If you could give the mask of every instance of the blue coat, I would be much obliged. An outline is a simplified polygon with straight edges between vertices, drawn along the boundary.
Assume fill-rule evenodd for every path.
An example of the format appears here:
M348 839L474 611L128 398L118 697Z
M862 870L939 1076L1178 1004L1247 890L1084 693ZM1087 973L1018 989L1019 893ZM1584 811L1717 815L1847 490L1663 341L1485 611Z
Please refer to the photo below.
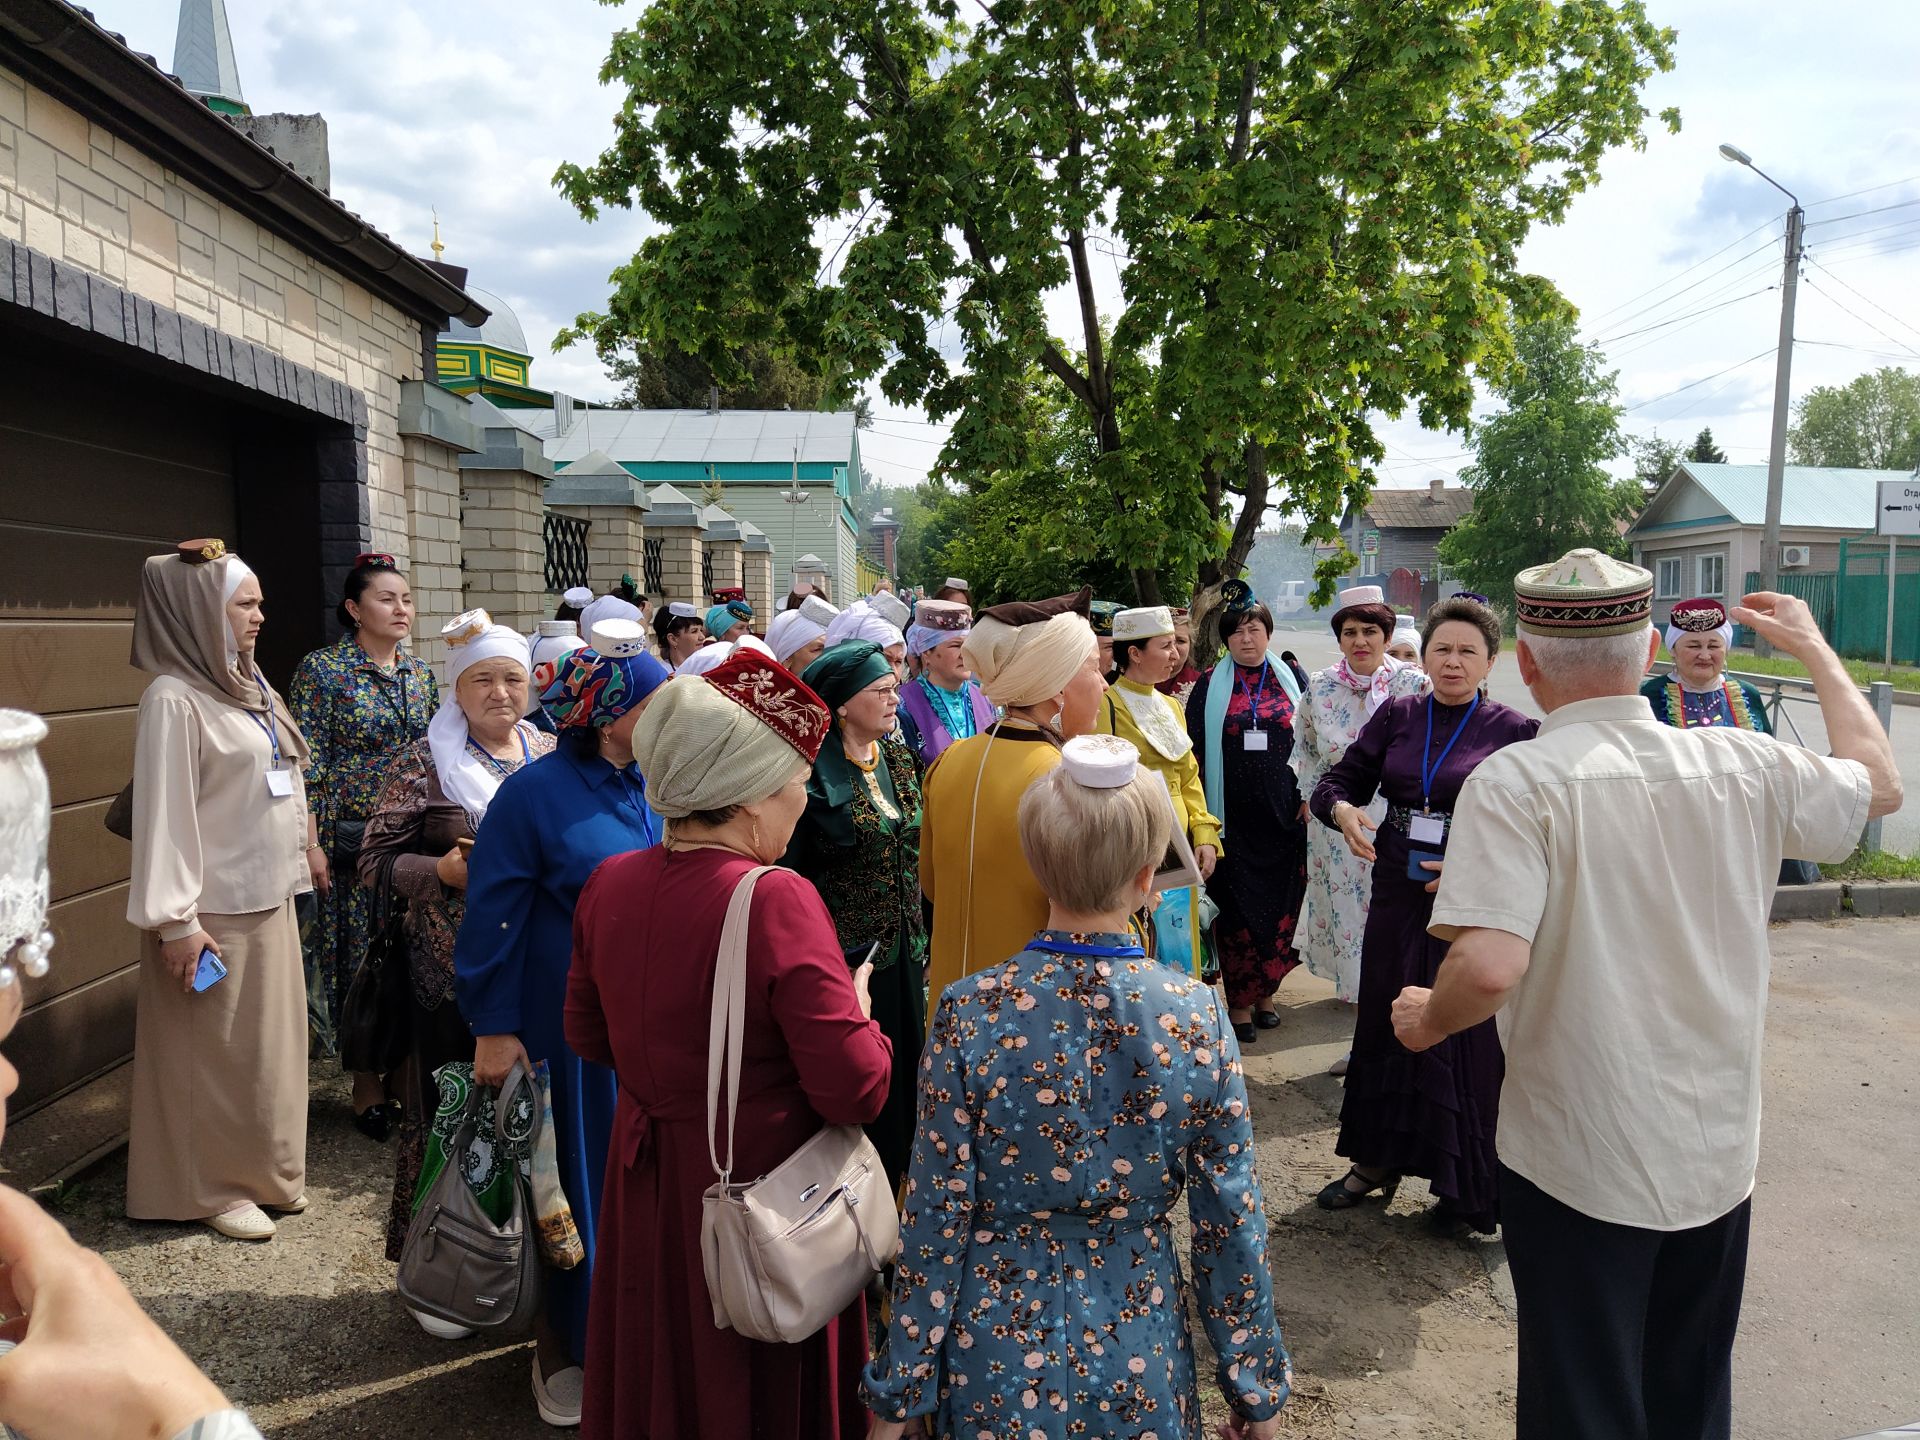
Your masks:
M573 1056L563 1040L563 1007L571 956L574 906L592 870L611 856L659 843L663 823L647 804L644 778L634 766L621 771L594 755L580 756L564 745L505 779L491 803L470 854L466 913L454 947L455 993L461 1014L474 1035L518 1034L533 1061L549 1062L556 1147L561 1182L586 1249L587 1263L571 1271L548 1271L548 1315L578 1361L584 1358L587 1307L601 1190L616 1100L614 1073Z

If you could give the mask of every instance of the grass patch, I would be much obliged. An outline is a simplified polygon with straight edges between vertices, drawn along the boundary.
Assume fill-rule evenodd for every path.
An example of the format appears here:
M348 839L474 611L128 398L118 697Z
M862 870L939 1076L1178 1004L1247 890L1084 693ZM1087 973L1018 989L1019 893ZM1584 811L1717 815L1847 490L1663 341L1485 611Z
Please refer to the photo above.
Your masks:
M1865 687L1875 682L1890 680L1896 690L1920 694L1920 669L1895 665L1890 672L1883 664L1842 657L1842 664L1856 684ZM1748 651L1737 650L1729 653L1727 669L1733 672L1770 675L1803 679L1810 678L1807 670L1799 661L1783 656L1760 658ZM1663 644L1660 651L1660 659L1670 661L1671 657Z
M1857 851L1848 860L1836 865L1820 865L1822 876L1827 880L1850 881L1920 881L1920 854L1904 855L1883 851L1875 852Z

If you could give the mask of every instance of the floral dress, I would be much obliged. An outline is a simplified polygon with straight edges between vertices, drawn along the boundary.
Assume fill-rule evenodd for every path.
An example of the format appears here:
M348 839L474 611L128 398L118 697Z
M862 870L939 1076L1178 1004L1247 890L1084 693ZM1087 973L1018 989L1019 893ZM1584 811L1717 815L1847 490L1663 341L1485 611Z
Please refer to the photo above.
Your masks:
M400 748L422 737L440 701L432 669L402 648L394 667L380 668L350 633L334 644L308 654L296 668L289 693L291 710L308 742L311 756L306 773L307 796L317 825L318 841L327 853L334 887L327 896L317 896L312 923L302 928L308 978L310 1026L329 1054L334 1050L334 1025L356 966L368 947L372 897L355 882L358 832L374 808L388 762Z
M1312 824L1307 837L1307 884L1304 920L1295 940L1312 974L1336 982L1338 998L1345 1003L1358 1003L1361 954L1372 887L1372 866L1353 856L1339 830ZM1376 683L1352 676L1343 663L1313 673L1295 711L1292 763L1301 796L1311 796L1322 778L1341 759L1369 717L1369 684L1384 699L1427 693L1431 681L1420 669L1387 659L1382 667L1393 667L1387 678ZM1378 824L1385 815L1385 802L1376 800L1367 813Z
M903 1208L902 1243L887 1341L865 1374L867 1404L884 1418L930 1417L933 1434L1035 1440L1093 1436L1196 1440L1203 1433L1195 1354L1188 1328L1189 1281L1175 1249L1171 1211L1185 1189L1192 1219L1192 1279L1217 1362L1215 1381L1241 1415L1270 1418L1290 1393L1291 1369L1273 1310L1265 1214L1255 1170L1251 1122L1237 1048L1210 987L1144 957L1127 936L1041 932L1020 956L952 983L942 996L921 1068L918 1128Z

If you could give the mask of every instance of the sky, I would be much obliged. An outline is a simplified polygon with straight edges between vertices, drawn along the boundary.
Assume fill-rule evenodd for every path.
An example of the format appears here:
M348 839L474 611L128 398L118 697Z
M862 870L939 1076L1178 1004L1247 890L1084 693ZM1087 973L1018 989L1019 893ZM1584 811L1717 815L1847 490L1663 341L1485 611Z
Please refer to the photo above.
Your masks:
M1920 5L1907 0L1830 0L1814 7L1767 0L1648 0L1651 15L1679 31L1676 68L1647 87L1649 110L1678 105L1684 124L1678 136L1656 127L1643 152L1616 150L1561 226L1536 229L1522 253L1523 268L1552 279L1581 310L1585 337L1601 343L1617 376L1625 431L1687 443L1706 426L1734 462L1765 463L1770 432L1786 199L1757 175L1718 156L1720 142L1734 143L1807 206L1807 255L1798 292L1792 395L1888 364L1920 369L1920 123L1913 70L1920 48ZM473 0L457 9L425 0L228 0L241 84L254 111L322 112L329 123L334 197L417 254L427 255L437 210L447 261L469 267L471 283L506 299L520 318L535 354L533 382L593 399L612 395L590 346L551 353L552 337L578 313L604 305L610 272L635 251L648 226L639 212L611 210L589 225L549 183L562 160L588 161L605 148L622 95L597 80L612 34L638 7L555 0L532 6ZM914 484L934 465L944 428L875 397L876 425L861 438L865 466L886 485ZM1382 417L1383 485L1421 486L1471 463L1461 437ZM88 0L97 20L167 66L172 58L179 0ZM1107 314L1119 307L1118 271L1108 270L1101 301ZM1057 325L1073 334L1069 297L1059 296Z

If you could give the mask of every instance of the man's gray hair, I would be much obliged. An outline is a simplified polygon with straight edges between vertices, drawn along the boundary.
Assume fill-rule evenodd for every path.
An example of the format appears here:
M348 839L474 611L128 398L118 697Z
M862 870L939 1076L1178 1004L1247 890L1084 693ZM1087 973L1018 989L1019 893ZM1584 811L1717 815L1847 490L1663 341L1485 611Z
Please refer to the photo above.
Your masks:
M1599 638L1519 635L1519 644L1526 648L1535 665L1555 684L1577 686L1599 692L1625 693L1636 689L1647 671L1651 626L1645 626L1625 634Z

